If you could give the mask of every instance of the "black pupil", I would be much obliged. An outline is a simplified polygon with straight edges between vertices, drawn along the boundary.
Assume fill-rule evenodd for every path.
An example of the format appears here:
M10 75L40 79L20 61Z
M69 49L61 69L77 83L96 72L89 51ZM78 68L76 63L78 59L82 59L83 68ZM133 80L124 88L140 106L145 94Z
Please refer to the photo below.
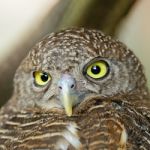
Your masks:
M41 76L42 81L45 82L48 80L48 76L47 73L43 73Z
M99 66L95 65L97 66L92 66L91 71L93 74L99 74L101 70Z

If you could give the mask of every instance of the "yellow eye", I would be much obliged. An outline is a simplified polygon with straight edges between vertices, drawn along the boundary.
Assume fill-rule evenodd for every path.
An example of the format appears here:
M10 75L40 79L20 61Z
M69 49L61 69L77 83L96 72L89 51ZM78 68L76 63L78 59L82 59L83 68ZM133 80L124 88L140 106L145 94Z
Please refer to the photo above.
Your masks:
M43 86L47 84L51 79L51 77L48 73L39 71L36 71L33 73L35 84L39 86Z
M89 66L88 67L86 71L86 74L91 77L95 79L99 79L105 77L107 75L108 71L108 64L106 62L102 61L98 61L94 63Z

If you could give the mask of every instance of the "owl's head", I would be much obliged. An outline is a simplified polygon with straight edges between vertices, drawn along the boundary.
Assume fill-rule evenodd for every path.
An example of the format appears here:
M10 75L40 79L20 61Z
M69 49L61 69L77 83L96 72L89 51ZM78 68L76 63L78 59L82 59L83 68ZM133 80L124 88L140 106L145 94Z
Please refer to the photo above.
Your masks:
M47 36L40 42L35 45L18 69L15 76L15 90L18 108L23 109L36 107L48 110L55 107L60 109L64 108L68 116L71 116L73 107L90 98L99 97L113 97L120 94L121 95L129 96L134 94L140 98L148 96L146 85L145 74L144 76L141 64L137 58L125 45L118 41L114 40L109 36L104 35L101 31L81 29L75 29L65 30L57 33L53 33Z

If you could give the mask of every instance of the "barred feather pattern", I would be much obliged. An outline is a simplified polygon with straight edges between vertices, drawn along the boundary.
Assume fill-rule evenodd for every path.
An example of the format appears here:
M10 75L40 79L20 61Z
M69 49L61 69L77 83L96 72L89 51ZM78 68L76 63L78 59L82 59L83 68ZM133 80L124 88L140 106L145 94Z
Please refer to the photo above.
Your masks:
M144 150L148 150L150 145L150 110L146 106L135 103L134 104L124 99L119 99L112 98L111 100L103 99L95 99L91 101L85 103L74 109L74 114L72 117L68 117L62 113L56 113L55 111L47 112L41 112L35 111L34 113L24 112L19 112L12 115L10 114L1 115L0 118L1 121L0 126L0 149L3 150L46 150L61 149L66 150L71 149L97 150L99 149L124 150L128 149L135 150L139 149Z

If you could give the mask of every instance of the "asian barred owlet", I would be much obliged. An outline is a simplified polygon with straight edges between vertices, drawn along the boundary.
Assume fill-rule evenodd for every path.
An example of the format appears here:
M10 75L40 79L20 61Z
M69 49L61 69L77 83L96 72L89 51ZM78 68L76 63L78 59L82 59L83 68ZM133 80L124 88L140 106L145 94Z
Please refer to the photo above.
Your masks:
M99 31L81 28L77 29L68 29L56 33L52 33L44 38L32 48L27 57L22 62L16 72L14 79L14 91L12 96L8 103L1 108L0 115L0 150L55 150L76 150L80 149L87 150L99 150L103 149L120 150L130 149L128 150L150 149L150 99L142 66L138 59L124 44L105 35Z

